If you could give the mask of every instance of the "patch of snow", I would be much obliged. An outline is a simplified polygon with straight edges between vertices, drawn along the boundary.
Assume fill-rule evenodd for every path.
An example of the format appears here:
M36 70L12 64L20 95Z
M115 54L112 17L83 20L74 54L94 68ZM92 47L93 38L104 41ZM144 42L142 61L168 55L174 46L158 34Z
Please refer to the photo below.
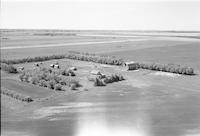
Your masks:
M103 64L100 64L101 67L108 68L113 68L115 66Z
M89 108L95 104L84 102L80 102L78 103L62 103L62 106L54 106L44 107L37 110L33 113L33 117L30 117L34 119L39 119L55 115L56 114L65 113L63 112L68 112L73 111L74 113L76 109L78 113L80 110L80 108Z
M61 103L61 105L62 105L75 108L86 107L93 106L93 104L88 102L81 102L77 103L73 102L75 103L72 102L70 103Z
M157 71L159 72L151 73L151 75L160 76L172 77L176 77L181 75L179 74L172 73Z

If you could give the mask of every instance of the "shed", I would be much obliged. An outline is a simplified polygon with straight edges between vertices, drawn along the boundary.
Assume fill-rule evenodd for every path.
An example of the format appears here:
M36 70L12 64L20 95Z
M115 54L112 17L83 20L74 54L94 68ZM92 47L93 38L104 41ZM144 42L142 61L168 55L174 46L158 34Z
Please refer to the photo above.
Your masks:
M60 68L60 66L56 64L56 65L53 66L58 69Z
M54 64L50 64L50 67L54 68Z
M101 72L97 70L93 70L92 69L91 74L96 75L101 75Z
M124 67L128 68L126 69L129 70L135 70L139 69L139 63L132 61L128 62L126 62L124 63Z

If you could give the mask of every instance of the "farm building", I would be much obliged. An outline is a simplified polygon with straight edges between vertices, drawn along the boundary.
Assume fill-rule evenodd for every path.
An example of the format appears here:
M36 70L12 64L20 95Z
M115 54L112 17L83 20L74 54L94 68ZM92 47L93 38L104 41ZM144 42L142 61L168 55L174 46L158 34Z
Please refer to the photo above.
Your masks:
M53 66L56 68L59 69L61 67L57 64Z
M50 67L54 68L54 64L50 64Z
M96 75L101 75L101 72L97 70L93 70L92 69L91 74Z
M50 67L59 69L61 67L57 64L50 64Z
M132 61L128 62L125 62L124 64L124 68L125 66L127 70L135 70L139 69L139 63Z

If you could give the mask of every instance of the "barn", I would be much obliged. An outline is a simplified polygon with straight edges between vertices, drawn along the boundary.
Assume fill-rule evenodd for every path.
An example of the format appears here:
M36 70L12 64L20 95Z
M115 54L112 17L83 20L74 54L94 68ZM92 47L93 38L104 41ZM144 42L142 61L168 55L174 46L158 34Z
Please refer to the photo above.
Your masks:
M128 70L135 70L139 69L139 63L132 61L128 62L126 62L124 63L124 67Z

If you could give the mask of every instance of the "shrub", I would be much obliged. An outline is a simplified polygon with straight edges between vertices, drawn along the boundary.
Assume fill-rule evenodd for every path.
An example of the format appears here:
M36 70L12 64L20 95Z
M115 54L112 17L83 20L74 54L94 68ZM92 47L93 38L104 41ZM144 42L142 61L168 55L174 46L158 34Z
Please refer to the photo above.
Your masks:
M20 75L19 76L20 81L23 81L24 79L25 73L24 72Z
M119 81L125 80L125 79L122 75L118 75L119 79Z
M106 84L120 81L125 80L125 79L122 75L118 74L114 74L110 76L108 76L104 79L103 80L105 84L106 82Z
M141 63L139 67L143 69L147 69L159 71L174 73L181 74L190 75L194 75L194 71L193 68L189 67L181 67L180 65L170 64L165 65L159 64L154 64L156 63L151 64L145 63L147 64Z
M76 75L71 69L69 75L72 76L76 76Z
M193 68L188 67L186 70L186 73L189 75L193 75L194 73L194 72Z
M78 80L73 79L72 78L69 82L70 87L73 83L75 86L76 87L80 87L81 86Z
M56 84L55 86L55 90L61 91L62 89L62 85L60 84Z
M102 79L101 81L101 79L97 77L94 82L94 86L105 86L106 85L103 81Z
M69 69L70 70L62 70L61 73L62 75L67 76L76 76L74 72L75 71L73 71Z
M24 81L27 82L29 82L29 75L25 75L24 77Z
M20 76L19 74L19 79L24 82L29 82L29 77L31 76L26 73L24 71Z
M66 77L66 70L61 70L60 73L61 75L65 75Z
M1 69L8 72L9 73L18 73L17 69L13 66L12 65L8 65L3 63L1 65Z
M31 83L35 85L36 85L40 82L39 81L37 77L32 77L31 79Z
M55 87L56 82L53 80L51 80L46 83L48 83L47 86L48 88L53 90Z
M104 83L109 84L107 83L112 83L113 81L111 77L112 76L110 76L106 77L104 80L103 78Z
M24 100L24 101L28 102L32 102L33 100L31 97L27 96L26 96Z
M38 62L50 60L55 59L63 59L65 58L78 60L85 61L89 61L98 63L114 65L121 65L125 62L121 59L118 59L114 57L102 56L96 56L95 54L83 53L72 52L68 52L68 54L64 55L57 55L45 56L29 58L18 59L10 60L1 60L2 63L11 64L16 64L30 62Z
M62 79L61 79L59 83L62 85L67 85L66 80Z
M39 82L39 86L46 87L47 87L46 81L44 80L40 80Z
M72 85L70 86L71 90L76 90L77 86L76 88L76 84L72 83L74 84L70 84Z

